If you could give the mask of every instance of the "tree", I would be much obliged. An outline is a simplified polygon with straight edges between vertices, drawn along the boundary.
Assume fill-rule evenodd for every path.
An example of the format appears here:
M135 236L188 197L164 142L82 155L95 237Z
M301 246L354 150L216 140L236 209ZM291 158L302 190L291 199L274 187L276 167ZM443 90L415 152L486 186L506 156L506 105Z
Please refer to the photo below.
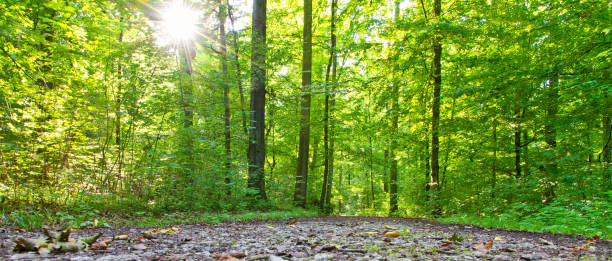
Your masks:
M336 81L336 63L337 63L335 26L337 0L331 0L331 27L329 60L327 66L325 80L325 97L324 126L324 176L320 200L320 208L325 212L330 212L331 192L333 177L333 159L334 154L333 137L333 121L332 117L334 101L333 92ZM331 70L331 85L329 82L330 68Z
M254 191L253 195L260 199L267 200L265 188L265 174L264 170L265 158L265 97L266 91L265 87L266 83L266 33L266 0L253 0L252 31L251 77L250 126L248 152L247 156L249 165L248 170L248 188Z
M231 130L230 119L231 121L229 98L228 69L227 64L227 53L226 38L225 25L227 13L227 6L219 0L218 20L219 22L219 41L221 49L220 61L221 67L221 84L223 91L224 117L224 135L225 139L224 143L225 151L225 175L226 195L231 195L231 189L230 185L231 179L231 162L232 158L231 149Z
M433 90L432 119L431 128L431 168L430 177L431 179L430 184L436 192L440 189L439 182L439 138L440 132L439 128L440 116L440 102L441 98L440 95L442 82L441 79L441 54L442 50L441 41L441 36L438 28L434 31L433 44ZM441 0L434 0L433 8L434 14L434 18L436 19L436 23L440 23L441 13ZM440 211L436 209L435 211Z
M398 210L397 177L398 172L396 155L395 155L397 147L398 131L399 107L399 82L396 70L397 65L395 65L393 73L392 92L391 119L391 142L389 150L390 166L389 182L390 186L389 193L390 193L389 210L390 215L394 213ZM395 19L396 25L400 10L400 2L395 0Z
M297 206L306 207L307 192L309 148L310 130L311 79L312 61L312 0L304 0L304 18L303 41L302 76L302 92L300 108L300 124L299 147L297 163L297 169L295 186L294 201Z

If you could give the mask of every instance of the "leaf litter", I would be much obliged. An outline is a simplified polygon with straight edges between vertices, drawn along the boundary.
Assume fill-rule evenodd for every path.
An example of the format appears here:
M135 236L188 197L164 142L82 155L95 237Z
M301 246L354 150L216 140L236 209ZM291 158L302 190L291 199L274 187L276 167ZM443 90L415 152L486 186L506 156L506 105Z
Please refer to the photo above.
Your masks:
M46 229L33 232L18 232L8 229L0 231L0 259L5 260L74 260L78 261L93 260L264 260L464 260L572 260L580 259L595 260L611 260L612 244L609 240L568 235L480 228L475 226L450 225L419 219L352 217L318 217L276 221L186 225L166 228L140 228L136 227L94 228L75 231L69 229L57 232ZM70 239L71 234L79 239ZM107 234L107 238L100 237Z

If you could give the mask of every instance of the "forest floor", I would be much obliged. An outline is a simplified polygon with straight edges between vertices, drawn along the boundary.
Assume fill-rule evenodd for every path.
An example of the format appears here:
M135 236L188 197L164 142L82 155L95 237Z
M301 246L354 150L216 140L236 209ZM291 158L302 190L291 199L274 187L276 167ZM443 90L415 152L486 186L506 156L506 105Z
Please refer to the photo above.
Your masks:
M183 225L165 228L118 227L85 229L73 232L71 237L76 238L104 233L98 242L113 239L105 250L87 250L71 253L13 253L14 240L21 237L30 238L42 237L41 231L23 232L14 229L0 228L0 259L17 260L179 260L271 260L275 261L282 260L612 260L612 241L569 235L490 229L468 225L444 224L422 219L354 217L314 217L283 220L211 224Z

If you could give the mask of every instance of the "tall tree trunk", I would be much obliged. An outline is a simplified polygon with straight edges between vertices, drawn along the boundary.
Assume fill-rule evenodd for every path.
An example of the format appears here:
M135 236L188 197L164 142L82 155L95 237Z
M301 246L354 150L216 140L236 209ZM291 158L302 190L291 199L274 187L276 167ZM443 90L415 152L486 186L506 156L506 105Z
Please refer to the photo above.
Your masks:
M321 196L320 199L320 209L325 212L329 212L329 207L331 192L331 188L333 173L333 148L330 136L331 136L330 129L330 94L329 79L330 71L333 67L332 85L334 84L335 78L335 46L336 42L335 29L335 16L336 0L332 0L331 5L331 17L330 56L326 71L325 82L325 86L326 90L325 97L324 126L324 173Z
M398 210L397 180L398 176L398 172L397 167L398 163L395 155L397 146L398 130L399 106L399 81L397 80L396 69L396 64L393 69L392 97L391 114L391 142L389 150L390 165L389 182L389 191L390 195L389 204L389 215L391 215ZM400 11L400 1L395 0L395 12L394 17L396 24ZM394 47L398 49L398 46Z
M497 171L497 152L498 148L497 137L497 120L495 117L493 120L493 157L492 166L491 187L491 195L490 193L491 198L495 198L495 191Z
M431 168L431 184L436 192L439 188L439 132L440 110L441 76L441 53L442 49L440 32L436 30L433 41L433 77L434 81L433 92L432 117L432 129ZM434 0L434 4L433 9L435 18L439 20L441 13L441 0Z
M328 176L328 180L326 194L326 205L330 208L332 186L333 182L334 164L335 143L334 140L335 122L334 118L335 96L335 87L337 83L336 75L337 67L337 55L335 50L332 61L332 72L331 81L332 83L330 89L331 92L329 100L329 151L328 155L329 159ZM336 36L334 32L332 35L332 49L336 49ZM332 0L335 2L334 6L338 5L337 4L336 0ZM335 11L334 13L334 21L335 19Z
M553 69L549 83L548 89L546 91L546 119L544 129L544 138L549 150L553 151L552 155L556 154L554 152L557 146L556 138L557 134L555 125L558 111L558 94L559 76L557 71ZM557 166L554 155L549 158L549 159L545 169L549 174L549 179L545 186L544 202L550 202L555 196L555 185L554 181L558 172Z
M442 51L441 40L441 36L439 30L436 30L433 41L433 76L434 80L433 91L432 118L432 130L431 167L431 184L436 192L440 191L439 176L439 130L440 112L441 74L441 55ZM433 8L436 21L441 17L441 0L434 0L434 4ZM434 205L433 214L437 216L441 213L441 207L436 197Z
M294 197L294 203L296 206L305 207L307 199L308 160L309 156L310 121L310 110L311 96L310 92L311 80L312 54L312 0L304 0L304 18L303 41L302 77L302 96L300 109L301 113L300 124L300 128L299 147L295 188Z
M383 159L384 157L384 165L383 163L384 170L383 185L383 189L384 193L389 193L389 171L388 169L390 168L389 153L389 149L385 149Z
M229 0L226 0L228 14L229 20L230 18L231 29L234 33L233 38L234 57L236 70L236 75L238 90L239 90L241 110L241 116L244 134L248 136L249 135L247 126L246 121L245 102L244 95L244 91L242 85L241 71L239 59L238 33L235 30L234 25L234 21L232 13L232 8L230 4L229 5Z
M264 171L265 157L265 97L266 69L265 65L266 47L266 0L253 0L252 33L251 79L251 96L250 109L251 113L250 120L250 130L248 152L248 160L249 164L248 171L248 188L255 190L254 196L267 201L265 186L265 175Z
M522 133L522 142L523 144L521 146L523 166L522 170L523 174L521 174L525 177L526 177L530 175L530 168L528 159L529 155L528 153L529 149L528 147L529 145L529 140L527 124L523 124L523 127L521 131ZM521 117L524 123L526 120L526 116L527 106L525 106L522 110L522 115Z
M515 120L514 142L515 164L515 176L517 179L521 177L521 125L520 112L520 108L515 103L514 114L513 116Z
M122 136L121 131L121 118L122 110L121 112L122 94L122 89L123 67L121 59L118 63L118 72L117 70L119 80L117 92L116 97L116 109L115 114L116 118L115 131L115 144L117 151L117 156L118 168L116 176L116 180L114 184L116 184L122 175L123 159L123 150L121 144L121 140ZM119 44L123 43L123 38L124 34L122 29L119 35ZM123 22L123 17L121 17L119 21Z
M229 100L229 92L227 60L227 55L226 36L225 27L227 6L225 6L223 2L219 1L218 22L219 20L219 42L221 49L221 55L220 60L222 77L221 78L221 83L223 90L224 118L225 156L224 162L225 170L225 177L224 179L225 183L226 195L231 195L231 189L230 185L231 181L231 133L230 120L231 118Z
M370 181L370 196L371 200L370 205L371 208L374 208L375 204L375 196L373 172L374 172L373 167L374 166L373 161L373 145L372 138L370 135L369 140L369 145L370 169L369 173Z

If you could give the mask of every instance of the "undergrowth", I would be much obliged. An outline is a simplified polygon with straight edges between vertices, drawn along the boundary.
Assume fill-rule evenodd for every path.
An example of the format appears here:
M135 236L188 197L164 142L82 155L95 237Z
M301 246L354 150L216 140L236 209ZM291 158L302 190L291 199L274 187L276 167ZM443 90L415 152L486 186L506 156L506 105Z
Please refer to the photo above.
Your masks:
M565 202L562 200L557 200L549 204L534 205L525 203L515 203L501 213L483 213L479 216L462 214L458 214L450 217L440 218L439 221L449 223L473 224L482 226L509 229L523 230L535 232L546 232L582 235L589 237L596 236L603 238L612 239L612 218L609 212L612 208L607 200L598 200L579 202Z

